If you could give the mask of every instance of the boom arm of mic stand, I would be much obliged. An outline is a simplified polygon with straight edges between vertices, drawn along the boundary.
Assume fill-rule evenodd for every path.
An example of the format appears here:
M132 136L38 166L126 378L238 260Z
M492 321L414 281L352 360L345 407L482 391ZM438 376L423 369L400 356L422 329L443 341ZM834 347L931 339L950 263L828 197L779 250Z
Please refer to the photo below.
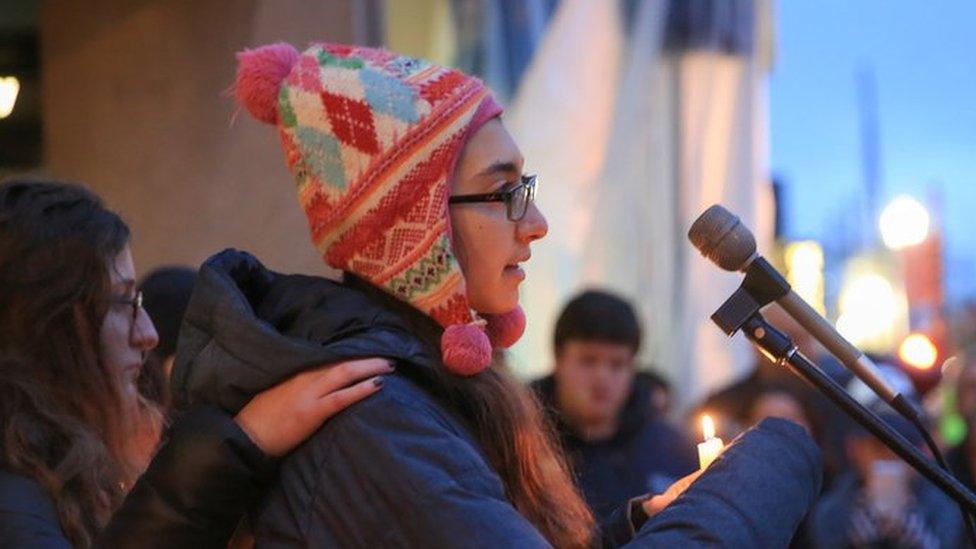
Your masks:
M976 513L976 496L954 477L928 460L920 450L914 446L876 415L855 400L839 385L800 352L790 338L771 325L757 311L742 326L743 334L766 355L777 364L789 367L791 371L815 387L851 417L880 440L907 463L942 491L962 506L970 513Z

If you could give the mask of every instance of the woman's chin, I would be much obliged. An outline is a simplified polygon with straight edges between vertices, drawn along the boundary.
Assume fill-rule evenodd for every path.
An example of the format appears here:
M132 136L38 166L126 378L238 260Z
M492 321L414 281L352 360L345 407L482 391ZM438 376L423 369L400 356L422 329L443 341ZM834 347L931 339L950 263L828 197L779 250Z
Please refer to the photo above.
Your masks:
M469 303L472 308L479 313L495 315L508 313L519 306L519 298L517 286L513 292L503 292L509 295L500 295L492 299L474 300L469 299Z

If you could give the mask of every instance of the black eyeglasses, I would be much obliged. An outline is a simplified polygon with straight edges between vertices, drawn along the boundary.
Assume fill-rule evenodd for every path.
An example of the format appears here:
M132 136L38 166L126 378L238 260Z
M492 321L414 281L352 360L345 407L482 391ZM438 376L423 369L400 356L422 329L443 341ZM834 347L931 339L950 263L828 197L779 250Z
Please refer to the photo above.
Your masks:
M535 198L538 179L537 175L527 175L521 177L520 183L508 190L491 193L451 196L448 204L494 202L505 202L507 209L507 216L510 221L517 222L523 219L530 205L534 202Z
M121 296L115 296L110 299L111 304L130 306L132 307L132 322L131 326L135 326L138 318L139 311L143 306L143 294L141 291L137 291L133 297Z

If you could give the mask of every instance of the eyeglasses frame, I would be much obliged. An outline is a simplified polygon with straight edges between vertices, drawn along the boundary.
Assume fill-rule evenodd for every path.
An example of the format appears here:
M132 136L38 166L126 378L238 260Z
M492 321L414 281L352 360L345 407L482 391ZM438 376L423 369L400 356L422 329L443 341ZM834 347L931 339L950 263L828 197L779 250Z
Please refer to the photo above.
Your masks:
M143 308L143 291L137 291L133 297L114 296L109 299L112 304L123 305L127 305L132 307L132 313L130 329L133 330L138 320L139 311Z
M510 221L517 222L522 220L528 211L529 207L535 200L536 192L538 181L538 176L534 174L532 175L523 175L517 185L508 190L489 193L462 195L450 196L448 204L502 202L506 203L507 216ZM524 188L528 188L528 195L525 208L521 215L515 218L512 211L515 194Z

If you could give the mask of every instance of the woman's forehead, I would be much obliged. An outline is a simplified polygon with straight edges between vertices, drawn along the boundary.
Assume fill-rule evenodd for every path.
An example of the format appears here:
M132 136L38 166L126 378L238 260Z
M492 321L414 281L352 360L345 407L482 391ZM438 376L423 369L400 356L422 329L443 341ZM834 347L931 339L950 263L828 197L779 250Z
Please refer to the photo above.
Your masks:
M515 171L521 171L524 160L520 151L513 138L500 119L496 118L487 122L472 135L462 155L462 161L470 175L481 175L489 172L506 171L514 167Z
M109 262L109 269L110 279L113 284L124 284L135 280L135 272L133 259L130 246L126 245L123 249L113 260Z

